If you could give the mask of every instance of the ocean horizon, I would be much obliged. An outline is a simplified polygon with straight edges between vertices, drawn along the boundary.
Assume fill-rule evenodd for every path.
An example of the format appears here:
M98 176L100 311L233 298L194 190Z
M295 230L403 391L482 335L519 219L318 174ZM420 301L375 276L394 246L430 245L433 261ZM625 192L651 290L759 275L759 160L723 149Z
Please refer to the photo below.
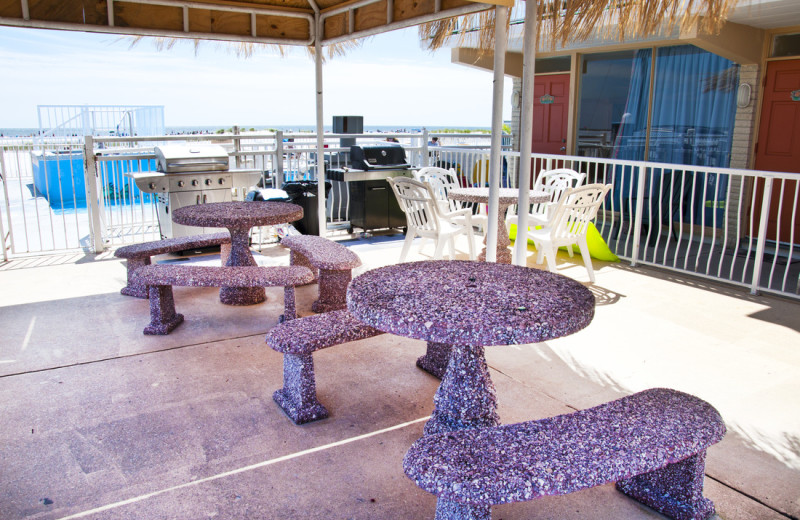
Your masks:
M447 130L474 131L490 131L489 126L448 125L364 125L364 133L418 133L426 129L430 132L441 132ZM227 132L232 129L232 125L182 125L180 126L165 126L165 135L202 134L214 134L221 130ZM287 133L313 132L317 129L315 125L239 125L240 132L259 131L267 132L277 130ZM31 127L7 128L0 128L0 137L26 137L39 135L41 129ZM325 132L332 132L332 125L324 125Z

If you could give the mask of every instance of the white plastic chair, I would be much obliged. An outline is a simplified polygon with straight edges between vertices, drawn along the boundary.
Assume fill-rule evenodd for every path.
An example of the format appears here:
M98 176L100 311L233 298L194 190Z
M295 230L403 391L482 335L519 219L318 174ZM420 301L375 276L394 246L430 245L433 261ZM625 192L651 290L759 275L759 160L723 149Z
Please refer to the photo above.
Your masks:
M565 245L570 252L573 244L577 244L579 248L591 282L595 281L593 268L586 238L590 222L594 219L611 185L597 184L593 184L575 188L567 189L556 209L550 222L545 226L538 229L529 229L526 236L534 241L537 251L537 264L542 263L542 256L546 259L549 272L556 272L556 251Z
M550 197L549 201L532 205L528 218L528 227L544 226L548 224L565 191L570 188L580 187L585 178L585 173L581 173L571 169L561 168L552 170L541 171L535 182L533 191L547 193ZM506 219L507 225L518 224L518 215L510 212Z
M400 258L401 262L405 260L415 237L432 238L435 243L434 259L441 259L445 243L450 245L450 259L455 259L455 236L462 234L467 235L469 256L470 260L476 259L470 209L463 209L452 212L443 212L430 185L407 177L388 178L400 206L406 215L408 228Z
M456 172L452 169L448 170L437 167L424 167L413 173L416 180L430 185L437 200L443 212L452 212L461 210L467 208L472 209L472 205L459 201L448 199L448 194L451 189L460 187ZM486 230L487 218L486 214L473 214L471 218L472 225L481 228L482 232Z

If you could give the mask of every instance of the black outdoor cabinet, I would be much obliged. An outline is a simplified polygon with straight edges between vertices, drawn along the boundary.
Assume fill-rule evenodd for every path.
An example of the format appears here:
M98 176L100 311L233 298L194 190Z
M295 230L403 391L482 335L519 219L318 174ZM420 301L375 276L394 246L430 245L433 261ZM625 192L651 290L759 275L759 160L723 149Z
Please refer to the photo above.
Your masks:
M376 229L393 228L402 228L407 226L405 214L400 207L389 182L384 179L353 181L348 182L350 199L350 227L359 228L365 231ZM399 174L404 175L406 171Z

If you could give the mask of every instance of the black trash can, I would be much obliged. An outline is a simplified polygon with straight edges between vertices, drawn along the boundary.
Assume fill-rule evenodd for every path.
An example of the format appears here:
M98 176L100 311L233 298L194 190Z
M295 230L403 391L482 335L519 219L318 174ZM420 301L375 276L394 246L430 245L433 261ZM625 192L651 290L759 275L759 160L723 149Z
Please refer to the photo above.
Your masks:
M287 194L290 202L298 205L303 208L304 215L302 219L293 223L294 226L300 233L308 235L319 235L318 204L317 194L318 186L318 181L314 180L304 180L302 181L292 181L284 183L281 187ZM326 181L325 186L325 196L328 197L332 184Z

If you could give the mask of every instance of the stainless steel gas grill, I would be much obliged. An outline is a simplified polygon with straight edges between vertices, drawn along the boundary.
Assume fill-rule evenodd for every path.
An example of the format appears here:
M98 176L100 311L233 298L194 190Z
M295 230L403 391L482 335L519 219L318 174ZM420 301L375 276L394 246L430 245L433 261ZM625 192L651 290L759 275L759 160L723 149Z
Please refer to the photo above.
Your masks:
M327 175L330 180L347 182L349 198L349 219L351 228L359 228L365 231L377 229L406 227L406 219L389 184L385 179L399 176L412 177L411 165L406 162L405 151L399 144L383 143L350 147L350 167L328 171Z
M190 144L186 145L167 145L154 148L158 172L131 173L138 188L144 192L157 194L157 215L162 238L171 238L218 231L216 228L201 228L173 223L171 216L174 210L181 207L200 204L232 201L232 188L247 188L256 184L263 173L259 170L230 170L228 153L221 145Z

